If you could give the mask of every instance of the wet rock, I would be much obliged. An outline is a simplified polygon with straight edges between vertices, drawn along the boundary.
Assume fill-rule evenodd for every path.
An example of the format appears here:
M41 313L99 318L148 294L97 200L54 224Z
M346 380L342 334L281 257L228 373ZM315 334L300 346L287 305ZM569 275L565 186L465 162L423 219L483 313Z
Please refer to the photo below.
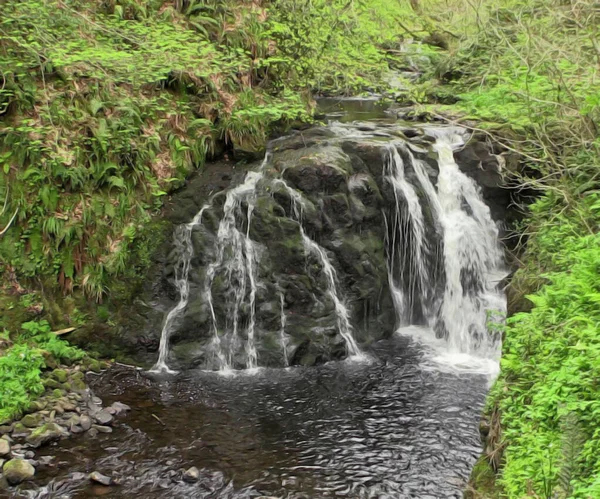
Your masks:
M98 425L94 424L92 427L93 430L94 428L97 432L102 433L112 433L113 429L112 428L108 426Z
M68 432L66 429L55 423L47 423L34 431L31 435L27 437L26 441L35 448L50 442L58 440L63 437L68 436Z
M113 482L113 480L109 477L104 475L97 471L93 471L95 472L90 473L89 477L90 481L106 486L110 486Z
M123 412L130 411L131 407L126 404L119 402L114 402L111 407L115 410L117 415L122 413Z
M10 485L17 485L32 478L35 474L35 469L28 461L21 459L14 459L5 463L3 467L3 474Z
M84 473L78 472L73 472L70 476L70 478L74 481L79 481L83 480L88 476Z
M91 418L87 415L82 415L80 418L79 424L83 430L84 431L88 431L92 426L92 422Z
M3 457L9 455L11 450L11 446L10 446L9 442L3 439L0 439L0 457Z
M94 415L94 419L100 424L103 425L111 424L112 423L114 418L113 417L107 410L101 410Z
M87 436L91 438L93 438L97 437L99 432L97 428L93 427L94 428L90 428L87 432Z
M200 473L197 467L191 467L184 472L183 476L183 480L189 483L193 483L198 481L200 476Z

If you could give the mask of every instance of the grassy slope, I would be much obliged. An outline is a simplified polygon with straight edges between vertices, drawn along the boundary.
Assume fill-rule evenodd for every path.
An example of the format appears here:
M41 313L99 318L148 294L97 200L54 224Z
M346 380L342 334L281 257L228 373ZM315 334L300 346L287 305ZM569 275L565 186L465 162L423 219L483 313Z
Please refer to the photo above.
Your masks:
M511 306L516 313L506 326L501 375L489 397L489 412L493 419L486 457L493 468L498 468L495 487L485 483L490 473L478 473L480 489L475 495L481 497L559 497L600 498L600 143L597 130L600 100L598 18L597 5L590 1L514 0L475 2L429 0L425 5L432 23L442 23L454 36L447 36L452 48L412 94L426 102L440 95L459 94L461 100L452 107L433 106L433 111L461 111L463 117L478 119L481 127L521 155L528 174L514 180L541 193L520 229L528 245L518 257L522 263L512 282L515 299Z

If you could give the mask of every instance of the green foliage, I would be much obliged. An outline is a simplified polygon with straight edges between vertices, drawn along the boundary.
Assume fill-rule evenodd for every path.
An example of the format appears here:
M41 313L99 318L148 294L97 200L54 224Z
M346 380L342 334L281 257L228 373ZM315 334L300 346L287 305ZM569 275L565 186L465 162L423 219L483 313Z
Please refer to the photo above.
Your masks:
M297 121L310 121L309 89L326 92L359 91L380 86L387 67L387 56L381 45L393 45L399 37L393 19L404 12L399 3L380 0L302 2L279 0L264 5L233 0L147 0L139 2L128 0L93 1L85 0L4 0L0 30L0 196L9 191L8 213L18 212L13 226L0 241L0 254L22 277L53 276L65 293L79 287L90 297L100 301L117 279L142 268L148 246L153 240L150 218L160 208L165 195L221 147L255 151L262 149L270 133Z
M585 225L577 214L564 208L559 216L551 216L561 205L547 196L534 205L532 215L539 228L527 251L527 266L518 271L523 274L537 274L546 282L537 293L527 297L535 304L531 312L517 314L509 319L503 348L502 373L491 395L501 412L504 438L508 444L500 482L509 497L521 497L530 489L549 499L559 489L569 497L587 497L582 491L593 484L600 469L599 439L600 415L600 315L600 239L600 197L595 193L582 199L577 209L585 209ZM595 226L594 233L587 232L586 224Z
M42 371L46 368L47 362L51 359L55 362L73 362L84 358L84 353L80 350L69 345L50 332L50 325L45 321L32 321L22 324L22 331L17 337L18 343L7 350L0 358L0 421L6 420L13 417L27 408L32 400L44 392L44 386L42 382Z

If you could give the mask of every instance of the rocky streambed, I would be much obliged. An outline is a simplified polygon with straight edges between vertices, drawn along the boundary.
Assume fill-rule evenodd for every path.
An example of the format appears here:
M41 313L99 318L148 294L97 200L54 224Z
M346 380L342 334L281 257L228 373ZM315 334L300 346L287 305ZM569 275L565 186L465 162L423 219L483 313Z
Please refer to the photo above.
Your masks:
M123 416L131 409L128 405L115 401L106 407L100 398L94 395L87 384L85 374L79 365L73 368L66 367L54 369L45 380L46 393L31 404L26 414L18 420L5 422L0 427L0 490L11 495L11 487L33 480L38 472L56 465L56 457L51 454L51 450L62 440L71 438L82 437L89 441L103 434L111 433L118 418ZM78 479L85 479L107 485L112 481L95 471L87 475L80 475ZM93 362L94 371L90 371L89 376L100 374L100 363Z

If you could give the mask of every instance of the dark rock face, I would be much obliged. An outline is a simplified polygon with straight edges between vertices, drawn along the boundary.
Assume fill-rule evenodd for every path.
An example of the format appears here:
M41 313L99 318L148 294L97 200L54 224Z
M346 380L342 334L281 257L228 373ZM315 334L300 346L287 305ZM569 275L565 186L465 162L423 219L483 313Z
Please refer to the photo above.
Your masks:
M411 154L423 161L434 184L438 175L436 158L431 148L431 139L421 128L366 124L354 134L341 134L328 128L315 128L273 141L271 148L272 155L265 169L264 177L255 187L256 195L249 225L247 216L236 221L240 232L247 233L257 249L255 312L258 364L262 366L281 366L287 363L309 365L345 357L348 350L340 335L334 303L330 295L322 262L303 245L303 233L325 250L338 278L338 291L349 309L354 338L362 346L393 333L396 318L388 281L386 238L386 222L394 202L394 195L385 177L384 162L386 148L393 141L401 144L402 154ZM219 223L223 216L226 195L213 192L243 183L245 171L221 164L217 171L192 179L186 189L175 195L167 216L175 224L188 223L209 200L212 206L191 233L192 253L189 275L189 301L171 336L171 364L176 367L211 366L214 325L206 294L207 277L211 264L219 258L216 246ZM178 302L179 294L174 282L177 252L171 242L156 257L156 272L131 317L133 327L125 328L125 339L138 350L143 347L154 357L165 314ZM455 154L458 165L481 186L496 220L502 219L510 198L502 188L497 158L488 144L475 140ZM220 336L225 337L233 322L231 304L236 301L236 289L246 285L245 298L237 309L238 341L243 344L251 314L247 305L248 283L239 282L219 269L211 282L212 301ZM245 367L241 352L231 358L233 367ZM291 188L302 201L301 217L297 216L297 199L292 199ZM234 258L235 254L225 251L223 258Z

